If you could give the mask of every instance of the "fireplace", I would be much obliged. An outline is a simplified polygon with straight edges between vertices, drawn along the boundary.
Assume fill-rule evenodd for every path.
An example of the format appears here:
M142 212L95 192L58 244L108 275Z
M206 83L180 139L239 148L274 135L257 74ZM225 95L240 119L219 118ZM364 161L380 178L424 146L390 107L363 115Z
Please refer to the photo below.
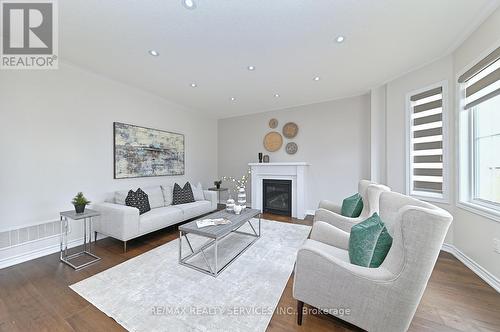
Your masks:
M274 163L249 163L251 170L251 200L252 208L264 211L263 203L264 199L263 181L267 179L282 180L287 180L291 181L291 193L290 197L291 211L292 218L305 219L307 212L307 201L306 194L308 186L308 169L310 164L306 162L276 162Z
M292 215L292 180L263 179L263 212L283 215L290 216Z

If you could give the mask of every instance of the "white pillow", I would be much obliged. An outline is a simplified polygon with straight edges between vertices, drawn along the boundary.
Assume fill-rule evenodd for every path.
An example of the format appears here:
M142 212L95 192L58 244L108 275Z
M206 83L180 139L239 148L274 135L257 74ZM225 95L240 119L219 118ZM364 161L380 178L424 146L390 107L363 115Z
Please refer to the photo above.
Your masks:
M162 190L164 199L164 206L168 206L172 205L173 195L173 186L169 185L163 185L161 186Z
M124 205L126 204L125 201L128 194L129 190L126 190L122 191L116 191L114 194L115 203L117 204Z
M192 186L192 189L195 202L196 201L205 200L203 191L201 183L197 183L199 184L196 186Z
M141 188L148 196L148 198L151 209L157 208L165 206L164 201L164 196L162 192L162 190L160 186L153 186L149 187Z

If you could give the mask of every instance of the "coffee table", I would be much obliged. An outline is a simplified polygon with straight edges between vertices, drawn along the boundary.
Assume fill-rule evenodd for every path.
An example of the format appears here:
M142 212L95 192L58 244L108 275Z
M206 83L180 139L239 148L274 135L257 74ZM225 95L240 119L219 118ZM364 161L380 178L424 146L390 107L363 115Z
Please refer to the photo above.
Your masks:
M231 220L230 224L210 226L198 228L195 220L187 223L179 227L179 264L192 268L200 272L216 277L250 247L256 241L260 238L261 232L261 211L254 209L245 209L238 215L228 212L224 210L215 212L206 216L201 219L210 219L223 218ZM247 236L254 237L252 241L241 250L231 257L231 259L221 267L218 266L218 247L221 241L231 233L236 233ZM188 237L188 234L195 234L207 238L207 241L198 248L194 249ZM188 262L190 259L199 254L201 254L207 267L206 269L195 265ZM209 262L205 251L212 245L214 249L214 263L212 266ZM182 248L182 244L183 236L186 241L191 252L187 256L183 257ZM248 223L254 233L240 231L239 228ZM258 216L258 233L251 220Z

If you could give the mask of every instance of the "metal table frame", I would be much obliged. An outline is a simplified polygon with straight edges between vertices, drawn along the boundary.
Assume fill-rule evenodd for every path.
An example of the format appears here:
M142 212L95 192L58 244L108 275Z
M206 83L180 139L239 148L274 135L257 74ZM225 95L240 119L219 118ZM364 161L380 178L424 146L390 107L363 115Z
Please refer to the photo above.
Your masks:
M91 250L92 218L101 215L96 211L88 209L80 216L72 211L60 212L60 225L61 229L60 236L60 260L74 269L78 270L98 262L101 258L92 253ZM83 240L83 250L79 252L68 255L68 239L69 219L76 220L83 220L84 239ZM89 256L93 259L85 263L76 265L69 261L80 256ZM89 220L87 228L87 219ZM86 232L88 227L88 233Z
M250 220L254 219L251 218L236 228L221 237L210 238L207 242L196 249L193 248L187 235L191 232L180 231L179 238L179 264L189 267L203 273L216 277L222 272L251 246L261 237L261 213L258 216L258 234ZM246 246L226 263L222 268L218 269L218 243L231 233L236 233L255 237L255 239ZM201 253L208 269L204 269L186 261L200 253ZM214 245L214 268L210 265L204 250L210 247L212 245ZM182 237L184 236L191 252L187 257L182 257ZM253 231L253 234L251 233L239 231L240 227L248 223ZM204 235L195 234L202 237Z
M228 191L230 189L226 188L220 188L212 187L207 189L210 191L213 191L217 193L217 203L220 204L221 202L220 197L222 192Z

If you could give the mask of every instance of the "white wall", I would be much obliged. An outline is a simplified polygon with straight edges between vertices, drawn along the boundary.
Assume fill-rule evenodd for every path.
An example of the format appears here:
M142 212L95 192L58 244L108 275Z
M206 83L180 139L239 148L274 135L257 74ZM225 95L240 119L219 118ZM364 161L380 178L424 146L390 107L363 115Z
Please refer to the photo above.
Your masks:
M58 219L58 211L72 209L70 201L77 191L83 191L91 201L103 200L106 193L119 189L126 189L175 181L184 181L183 177L161 177L113 180L113 121L177 132L185 134L186 148L186 178L195 182L200 181L207 187L217 175L217 121L148 93L100 76L67 64L61 64L60 69L51 71L1 71L0 79L0 231ZM13 253L0 252L0 259ZM18 247L16 254L24 249Z
M268 112L219 120L218 151L219 176L242 176L247 169L248 162L257 162L259 152L270 155L271 162L301 161L310 162L307 210L314 210L321 199L330 199L338 202L357 191L357 182L362 178L368 178L370 174L370 95L362 96ZM279 124L276 130L280 131L286 122L292 121L298 124L299 128L298 136L292 140L284 139L283 147L279 151L272 153L265 151L262 138L271 130L268 126L268 121L272 118L278 119ZM294 155L288 155L284 149L286 143L294 140L298 145L298 152ZM246 192L249 199L251 187Z
M406 192L405 157L405 99L407 93L441 81L447 81L449 86L448 97L448 136L449 186L450 198L448 204L437 204L453 213L454 221L446 239L447 243L452 244L459 250L496 277L500 279L500 255L493 251L493 238L500 238L500 223L462 209L456 206L456 199L458 195L456 184L457 168L456 158L458 143L455 136L456 118L458 104L456 98L456 86L457 74L467 66L479 60L484 53L494 47L500 46L500 8L492 15L452 54L392 81L387 84L386 114L387 156L386 162L387 168L387 184L395 191Z
M370 109L371 126L370 130L371 136L370 142L371 146L370 157L370 172L372 181L380 183L387 183L386 166L386 99L387 92L385 84L383 85L372 89L370 95L371 100Z

